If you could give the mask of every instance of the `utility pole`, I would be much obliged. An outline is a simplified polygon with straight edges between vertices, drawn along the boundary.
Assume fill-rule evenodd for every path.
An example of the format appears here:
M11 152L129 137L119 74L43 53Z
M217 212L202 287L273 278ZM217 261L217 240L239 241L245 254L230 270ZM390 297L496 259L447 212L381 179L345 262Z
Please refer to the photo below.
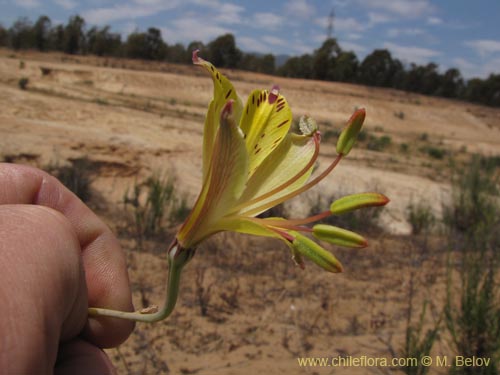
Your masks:
M327 39L331 39L333 37L334 25L334 21L335 13L333 7L328 18L327 35Z

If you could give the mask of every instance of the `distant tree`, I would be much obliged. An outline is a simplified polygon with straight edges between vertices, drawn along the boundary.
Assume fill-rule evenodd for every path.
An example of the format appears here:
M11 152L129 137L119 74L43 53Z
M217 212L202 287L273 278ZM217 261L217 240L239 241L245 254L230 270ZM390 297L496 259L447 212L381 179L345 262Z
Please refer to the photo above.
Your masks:
M186 62L188 57L191 58L190 54L188 54L183 44L177 43L177 44L170 46L167 47L167 60L174 63L184 63Z
M353 52L349 51L350 52L341 52L335 60L333 68L333 80L337 81L346 82L354 82L357 76L359 66L359 62L356 56Z
M323 42L322 46L314 52L313 59L313 78L323 80L333 80L336 60L342 51L335 38L330 38Z
M472 79L467 82L464 93L464 98L467 100L481 103L492 106L500 106L500 74L490 74L490 76L485 80L477 78Z
M16 20L9 30L9 37L10 43L12 48L16 50L21 49L33 48L34 45L33 28L32 22L26 17L22 17Z
M120 34L110 32L110 26L105 26L100 28L93 26L87 33L86 39L87 41L87 49L89 53L100 56L117 56L120 51L122 43Z
M464 81L459 70L455 68L449 68L442 76L440 85L436 93L437 95L452 98L458 97L462 96L465 86Z
M58 26L52 28L49 35L49 48L55 50L60 51L64 51L65 49L65 27L62 25L56 25Z
M242 52L236 47L235 37L231 34L226 34L221 36L220 36L208 44L209 59L214 65L219 67L234 68L238 67L242 56Z
M262 55L263 56L258 55L251 53L253 54L244 54L240 62L240 69L246 70L268 74L273 74L275 71L275 59L274 55L270 54Z
M4 47L8 45L9 40L8 36L8 32L0 23L0 46L2 46Z
M402 68L399 61L393 59L390 53L387 49L378 49L367 55L361 64L359 70L359 82L367 85L385 87L392 87L394 83L394 77Z
M64 30L64 52L71 54L85 53L85 34L84 30L85 26L85 22L83 18L78 15L71 16Z
M313 58L310 54L306 54L296 57L292 57L287 60L277 71L278 74L287 77L291 77L311 79L313 78Z
M39 17L33 27L33 34L35 46L39 51L46 51L49 47L50 43L51 23L51 19L47 16L44 15Z
M139 32L131 33L128 37L126 45L126 55L131 58L134 58L150 60L164 60L167 53L167 44L163 41L160 30L156 28L148 28L147 33Z

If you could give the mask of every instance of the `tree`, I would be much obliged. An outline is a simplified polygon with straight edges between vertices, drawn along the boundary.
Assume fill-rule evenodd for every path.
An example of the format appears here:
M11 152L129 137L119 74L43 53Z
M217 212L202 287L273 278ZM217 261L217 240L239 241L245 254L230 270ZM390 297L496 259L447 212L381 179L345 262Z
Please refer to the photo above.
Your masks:
M378 49L367 55L361 64L359 70L359 82L367 85L385 87L392 87L394 83L394 77L402 68L398 60L393 60L389 51L385 49Z
M242 55L241 51L236 47L235 39L232 34L226 34L217 38L208 44L209 59L214 65L219 67L234 68L238 67L241 59Z
M314 52L313 59L313 78L324 80L334 80L334 69L335 62L337 58L342 52L335 38L328 38L322 45L321 47Z
M126 55L129 57L150 60L164 60L167 52L167 44L163 41L160 30L155 28L149 28L146 33L137 32L131 33L128 37L126 45Z
M26 17L21 17L13 24L9 30L9 37L11 46L14 50L32 48L34 44L33 31L33 26L30 20Z
M177 43L175 45L169 46L167 48L167 60L174 63L184 63L188 60L187 58L191 59L191 55L189 53L188 54L183 44Z
M8 32L0 23L0 46L7 46L8 44Z
M59 51L64 51L65 47L65 27L62 25L57 25L56 27L51 29L49 36L49 48L52 49Z
M260 56L255 54L244 54L240 62L240 68L246 70L268 74L273 74L275 71L275 59L274 55L270 54Z
M333 68L333 80L337 81L346 82L354 82L357 76L358 66L359 68L359 62L355 54L351 51L347 52L341 52L335 60Z
M85 35L84 31L85 23L84 19L78 15L70 17L70 18L64 30L64 52L71 54L83 53L85 50Z
M33 33L35 46L38 50L42 51L46 51L49 47L49 39L51 31L51 21L49 17L44 15L45 16L40 16L33 27Z
M278 74L287 77L291 77L311 79L313 78L313 58L310 54L306 54L301 56L289 58L277 71Z
M462 96L464 88L464 81L459 70L455 68L449 68L444 74L441 79L441 83L436 93L437 95L452 98L458 97Z
M87 33L87 49L89 53L94 54L100 56L114 56L119 55L120 50L122 45L120 34L110 33L110 26L105 26L100 29L97 27L92 27Z

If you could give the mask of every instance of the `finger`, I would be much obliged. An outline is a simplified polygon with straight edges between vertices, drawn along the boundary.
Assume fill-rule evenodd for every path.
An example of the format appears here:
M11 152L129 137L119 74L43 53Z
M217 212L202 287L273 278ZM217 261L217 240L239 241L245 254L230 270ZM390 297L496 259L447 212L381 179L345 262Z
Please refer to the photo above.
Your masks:
M76 339L61 346L59 351L54 373L57 375L77 375L98 374L102 375L115 374L116 372L110 360L102 350L81 339Z
M46 206L62 213L73 226L82 250L82 256L88 291L88 302L90 306L108 308L127 311L133 311L125 258L116 238L105 224L80 200L56 179L43 171L31 167L11 164L0 163L0 179L2 188L0 190L0 204L32 204ZM114 319L90 318L84 332L86 338L91 342L101 347L108 347L118 345L126 339L133 328L133 323L124 320Z
M76 336L83 328L87 319L87 293L80 253L80 245L71 224L63 215L47 207L30 205L0 205L0 269L0 301L2 301L2 319L0 319L0 368L7 373L51 373L54 364L60 339L65 339Z

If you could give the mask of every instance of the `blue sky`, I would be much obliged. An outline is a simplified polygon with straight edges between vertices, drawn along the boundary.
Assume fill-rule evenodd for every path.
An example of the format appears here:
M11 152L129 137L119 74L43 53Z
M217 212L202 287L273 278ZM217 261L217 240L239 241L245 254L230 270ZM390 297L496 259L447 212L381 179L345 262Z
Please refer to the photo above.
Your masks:
M343 49L354 51L360 60L377 48L387 48L396 57L407 63L414 62L422 65L431 61L439 64L441 72L450 67L458 67L465 78L479 77L486 78L490 72L500 73L500 0L352 0L310 1L302 0L280 1L261 0L247 1L199 0L87 0L83 1L67 0L0 0L0 23L7 28L20 16L26 16L34 21L41 14L47 14L54 24L67 22L69 16L76 14L83 16L88 25L110 25L114 31L125 35L137 29L143 30L151 26L161 29L163 37L168 44L179 42L186 44L193 40L207 42L224 33L234 33L238 45L242 50L266 53L296 55L312 52L325 39L328 22L328 16L333 8L335 12L334 34Z

